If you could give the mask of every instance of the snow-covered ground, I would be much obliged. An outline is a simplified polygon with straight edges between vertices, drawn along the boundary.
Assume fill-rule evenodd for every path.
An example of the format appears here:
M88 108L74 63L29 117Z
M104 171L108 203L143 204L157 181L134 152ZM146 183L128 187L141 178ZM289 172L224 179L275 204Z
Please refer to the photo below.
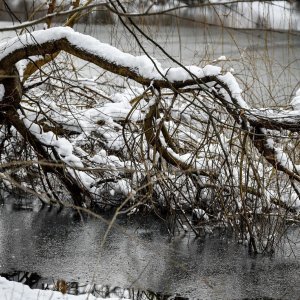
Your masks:
M74 295L62 294L61 292L55 291L46 290L32 289L26 285L18 282L9 281L1 276L0 279L0 300L100 300L104 298L100 297L96 297L90 294L85 294L76 296ZM123 298L117 297L105 298L109 300L120 299L129 299L125 293Z
M176 12L176 14L185 18L189 18L197 22L204 23L215 24L238 28L269 28L281 30L300 30L300 12L296 9L295 5L285 1L243 1L211 0L209 5L205 4L194 7L188 7L182 8ZM163 7L160 5L154 6L153 10L160 11L182 6L182 2L174 0L166 3Z

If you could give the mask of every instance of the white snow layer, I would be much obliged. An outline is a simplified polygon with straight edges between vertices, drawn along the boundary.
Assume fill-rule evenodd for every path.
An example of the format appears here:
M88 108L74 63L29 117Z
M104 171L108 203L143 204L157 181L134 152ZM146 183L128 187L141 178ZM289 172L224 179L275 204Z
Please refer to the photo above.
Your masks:
M125 53L110 45L101 42L93 37L76 32L72 29L67 27L55 27L45 30L40 30L14 38L4 43L0 44L0 62L14 52L27 46L65 39L75 47L82 50L91 55L96 56L110 63L125 67L133 71L142 77L149 80L167 80L170 82L184 82L193 79L202 79L209 76L214 76L226 84L229 89L231 94L237 103L241 108L248 109L248 106L241 96L241 90L234 76L229 72L223 75L221 73L221 68L217 66L208 65L203 68L196 66L178 67L174 67L163 69L160 63L154 59L145 55L141 56L134 56L128 53ZM108 104L102 108L103 113L116 120L120 115L121 119L131 110L129 106L117 104L118 110L116 111L114 104ZM142 116L133 114L131 117L138 120ZM230 97L224 89L224 95L230 101Z
M290 103L292 106L294 110L300 110L300 90L299 88L296 92L295 96Z
M55 148L61 159L63 161L68 165L71 167L83 167L83 164L79 158L73 154L73 147L72 145L67 139L63 138L57 138L54 134L54 133L50 131L48 132L44 132L42 128L38 125L30 121L26 118L22 118L25 125L36 138L43 144L47 146L52 146Z
M31 300L35 299L38 300L100 300L105 299L101 297L96 297L92 295L88 294L78 295L79 296L63 294L57 291L43 290L33 289L21 283L17 282L10 281L0 276L0 300L6 300L10 299L15 300ZM115 298L105 298L111 300L124 299L129 299L127 298L113 297Z
M5 89L3 84L0 84L0 102L3 98L5 93Z
M244 109L248 109L250 108L246 102L242 99L241 94L242 91L238 83L233 75L229 72L228 72L224 75L219 75L218 78L219 79L228 86L229 89L231 93L231 96L236 100L238 105L242 108Z
M218 57L217 61L226 61L227 60L226 56L222 55L223 56Z
M193 213L197 219L202 219L206 221L209 220L209 217L203 209L193 209Z
M126 67L137 73L143 77L149 79L161 80L164 77L171 82L178 81L184 81L190 79L194 76L200 78L206 76L216 76L220 74L221 68L219 67L209 65L204 68L193 66L186 67L189 72L180 67L163 69L159 62L145 55L139 56L134 56L128 53L125 53L110 45L101 42L93 37L76 32L72 29L67 27L55 27L45 30L41 30L19 36L12 39L7 42L0 44L0 61L9 55L18 50L22 49L27 46L65 39L74 46L87 52L91 55L97 56L109 62Z

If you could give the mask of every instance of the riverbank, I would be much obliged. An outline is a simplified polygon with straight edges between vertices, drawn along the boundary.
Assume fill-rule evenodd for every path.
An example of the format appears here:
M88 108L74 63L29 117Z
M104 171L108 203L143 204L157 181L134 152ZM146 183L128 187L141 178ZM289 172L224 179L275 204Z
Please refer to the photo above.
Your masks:
M61 299L68 300L99 300L104 298L100 297L96 297L90 294L76 295L62 294L61 292L55 291L35 289L31 289L31 288L21 283L17 282L10 281L0 276L0 300L5 300L9 299L18 300L34 300L32 299L41 300L63 300ZM106 299L131 299L125 296L121 298L117 296L112 298L105 298Z
M191 3L187 1L175 1L163 1L159 3L149 4L144 1L131 1L125 5L127 12L136 23L140 25L171 26L188 26L205 27L209 25L216 25L226 27L244 29L266 29L300 31L300 4L290 1L212 1L201 3L197 2ZM96 7L86 11L77 22L77 24L89 24L94 25L105 24L116 25L119 21L117 15L106 6L100 4ZM9 11L0 5L0 21L11 21L13 12L17 24L19 20L27 21L33 7L29 3L19 1L19 4L15 3ZM42 4L39 8L34 10L34 19L43 18L47 13L47 6ZM58 16L53 16L53 22L63 22L66 15ZM64 3L64 6L59 8L63 11L69 10L69 4Z

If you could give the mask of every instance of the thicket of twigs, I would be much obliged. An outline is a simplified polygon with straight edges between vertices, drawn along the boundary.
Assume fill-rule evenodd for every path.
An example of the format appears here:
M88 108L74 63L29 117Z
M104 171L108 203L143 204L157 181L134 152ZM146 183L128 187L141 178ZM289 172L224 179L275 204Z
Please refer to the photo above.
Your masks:
M219 226L231 228L237 233L242 241L248 241L250 251L272 251L289 222L299 223L299 193L298 138L300 114L294 109L254 109L243 100L243 95L234 76L214 66L199 67L185 67L173 58L169 57L177 67L165 69L154 59L146 53L141 57L129 57L89 37L85 37L68 29L57 31L53 29L45 30L42 36L39 31L29 33L26 27L22 36L1 45L0 56L1 73L0 84L0 157L1 161L0 183L3 197L7 193L27 193L39 198L43 204L48 204L101 210L114 209L117 214L129 214L145 212L153 212L166 220L171 232L176 229L191 230L197 235L210 231ZM78 57L99 67L99 77L93 80L80 78L70 55ZM132 29L145 35L126 12L121 2L110 2L113 11L120 15L120 22L133 34ZM80 16L79 11L70 15L65 24L72 27ZM55 1L49 1L48 15L56 11ZM74 1L74 10L81 7L80 1ZM47 20L47 27L52 27L50 16Z

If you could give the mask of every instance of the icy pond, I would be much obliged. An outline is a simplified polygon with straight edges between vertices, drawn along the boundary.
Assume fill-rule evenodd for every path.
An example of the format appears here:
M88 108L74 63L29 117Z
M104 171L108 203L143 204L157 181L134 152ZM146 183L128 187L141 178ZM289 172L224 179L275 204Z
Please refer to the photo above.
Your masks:
M0 210L0 274L14 270L24 270L37 273L42 276L42 281L50 283L59 278L82 283L93 282L127 288L146 289L167 294L177 293L185 297L203 299L234 299L263 297L271 297L275 299L298 299L300 292L300 253L299 234L293 233L293 238L299 242L291 248L287 241L280 247L286 251L280 251L273 257L259 256L251 257L244 246L238 245L236 241L219 233L206 239L196 239L190 234L179 234L170 240L165 225L148 217L131 218L116 221L117 226L112 228L103 247L100 247L108 223L89 217L84 220L74 219L73 213L66 208L58 214L56 207L50 211L46 208L39 210L15 210L9 205L3 205Z

